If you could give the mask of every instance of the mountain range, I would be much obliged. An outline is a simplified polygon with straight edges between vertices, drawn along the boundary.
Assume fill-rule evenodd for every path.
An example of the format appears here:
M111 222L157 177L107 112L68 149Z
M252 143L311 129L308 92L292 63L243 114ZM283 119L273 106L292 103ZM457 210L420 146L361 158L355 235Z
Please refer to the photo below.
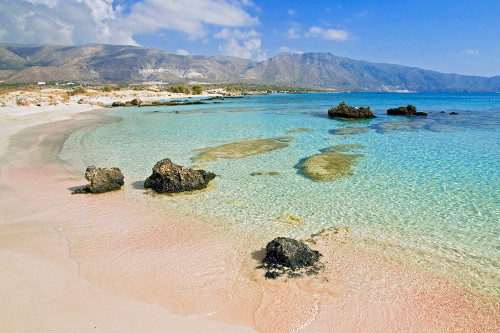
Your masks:
M178 55L150 48L131 46L93 44L78 46L0 44L0 81L7 83L31 83L41 81L74 81L84 83L126 83L150 81L161 81L171 83L245 83L282 84L342 91L367 91L380 92L399 91L422 92L500 92L500 76L487 77L447 74L400 65L376 63L337 56L330 53L282 53L265 61L258 62L229 56L208 56Z

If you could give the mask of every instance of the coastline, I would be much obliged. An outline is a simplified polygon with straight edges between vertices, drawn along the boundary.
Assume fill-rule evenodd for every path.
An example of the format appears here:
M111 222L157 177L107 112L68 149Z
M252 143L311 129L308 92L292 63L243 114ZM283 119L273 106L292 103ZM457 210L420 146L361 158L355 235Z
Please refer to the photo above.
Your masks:
M2 216L2 269L10 273L0 282L9 293L2 306L3 313L15 312L10 320L1 320L9 330L24 330L15 324L31 324L21 319L29 313L33 320L31 329L61 330L70 328L84 330L91 328L89 314L102 327L114 330L120 323L122 330L134 331L133 318L149 318L150 330L159 329L170 322L195 326L180 328L186 331L198 331L202 326L204 331L251 331L246 327L235 327L193 315L203 315L226 323L252 326L260 332L299 331L319 332L334 327L339 331L418 331L423 330L494 331L500 327L500 301L446 280L357 248L342 237L334 236L317 239L314 247L324 253L327 266L324 273L316 277L283 281L265 280L261 270L255 270L267 241L222 234L206 228L201 221L194 221L154 210L147 202L155 198L145 197L143 202L131 202L126 193L135 189L129 186L122 191L95 196L70 196L68 188L84 183L83 179L70 174L59 165L41 160L39 150L50 151L54 146L43 145L44 140L59 132L69 124L80 126L78 118L57 124L52 122L60 117L31 120L14 119L29 126L24 135L32 138L32 145L22 153L24 161L8 168L1 176ZM30 126L40 124L45 120L50 124L42 129ZM14 310L11 305L22 299L26 302ZM39 308L48 301L51 306L42 313ZM190 317L171 315L167 308ZM58 284L66 285L65 293L58 289ZM44 326L38 315L47 319ZM108 311L114 307L125 311ZM73 304L68 310L63 304ZM136 329L145 329L141 323ZM47 285L51 293L44 291Z

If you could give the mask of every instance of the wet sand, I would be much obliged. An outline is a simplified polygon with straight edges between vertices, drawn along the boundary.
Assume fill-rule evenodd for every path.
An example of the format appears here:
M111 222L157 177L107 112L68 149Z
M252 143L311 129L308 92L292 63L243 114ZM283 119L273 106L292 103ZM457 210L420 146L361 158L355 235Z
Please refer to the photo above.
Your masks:
M262 332L399 332L403 331L470 332L494 332L500 330L500 300L423 271L357 248L343 231L326 233L311 240L309 246L323 253L324 270L317 275L300 278L269 280L264 278L264 271L257 269L268 240L256 235L237 235L215 228L208 220L187 218L157 209L154 202L162 197L130 195L132 191L143 191L128 184L123 190L99 195L71 195L71 189L86 183L83 177L69 173L58 161L57 154L66 137L75 129L115 120L90 112L65 121L48 123L28 128L13 136L0 162L0 233L0 260L2 297L0 303L0 331L106 331L231 332L256 330Z

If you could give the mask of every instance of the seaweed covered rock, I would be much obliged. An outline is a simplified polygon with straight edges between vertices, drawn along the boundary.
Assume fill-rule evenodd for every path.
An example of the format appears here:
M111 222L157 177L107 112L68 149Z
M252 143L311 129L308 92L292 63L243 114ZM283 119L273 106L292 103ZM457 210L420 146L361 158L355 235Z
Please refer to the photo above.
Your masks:
M405 107L401 107L388 109L387 112L388 115L399 115L414 116L412 115L421 116L427 116L427 114L423 112L418 112L416 111L416 107L412 105L408 105Z
M153 172L151 176L147 178L144 184L144 188L150 188L159 193L174 193L204 189L208 186L209 181L215 178L215 174L204 170L196 170L175 164L168 158L166 158L156 163L156 164L153 168Z
M124 178L123 174L120 169L115 167L111 168L100 168L93 166L88 166L85 173L85 177L90 183L86 187L78 189L72 193L91 193L95 194L107 192L112 191L120 190L122 185L124 185Z
M332 108L328 110L328 114L330 117L351 118L356 118L360 119L369 118L373 118L375 117L371 111L370 112L370 107L362 107L358 108L346 105L345 102L341 102L337 107Z
M303 271L307 274L315 274L319 268L317 263L321 255L318 251L310 249L308 245L291 238L281 237L277 237L266 245L266 255L263 261L262 267L268 270L265 275L268 278L275 278L288 272L288 276L299 276L301 271Z

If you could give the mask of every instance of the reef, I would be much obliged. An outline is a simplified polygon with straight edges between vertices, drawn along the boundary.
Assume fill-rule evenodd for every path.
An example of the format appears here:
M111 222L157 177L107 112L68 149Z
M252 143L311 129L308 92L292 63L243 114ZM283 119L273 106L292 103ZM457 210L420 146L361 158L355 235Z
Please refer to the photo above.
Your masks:
M302 174L314 181L331 181L352 175L353 173L351 167L356 163L359 158L363 156L362 154L346 154L335 152L322 152L322 153L308 157L301 162L296 166Z
M331 130L330 131L331 134L342 135L349 135L356 134L365 133L369 131L369 127L344 127L346 128L342 128Z
M293 137L278 137L280 138L275 138L251 140L240 141L213 147L208 147L195 150L199 154L193 158L194 161L201 162L213 161L219 159L237 159L270 152L276 150L285 148L289 146L289 142L293 140Z
M113 191L120 190L124 183L124 178L123 174L120 169L115 167L111 168L99 168L94 166L90 166L86 168L85 177L90 183L83 188L78 189L71 193L76 194L81 194L90 193L95 194L108 192Z
M321 152L325 153L340 152L349 152L357 149L361 149L366 148L366 146L362 144L339 144L322 149Z
M308 132L316 131L316 129L312 128L298 128L294 129L290 129L286 131L286 133L291 134L297 133Z

